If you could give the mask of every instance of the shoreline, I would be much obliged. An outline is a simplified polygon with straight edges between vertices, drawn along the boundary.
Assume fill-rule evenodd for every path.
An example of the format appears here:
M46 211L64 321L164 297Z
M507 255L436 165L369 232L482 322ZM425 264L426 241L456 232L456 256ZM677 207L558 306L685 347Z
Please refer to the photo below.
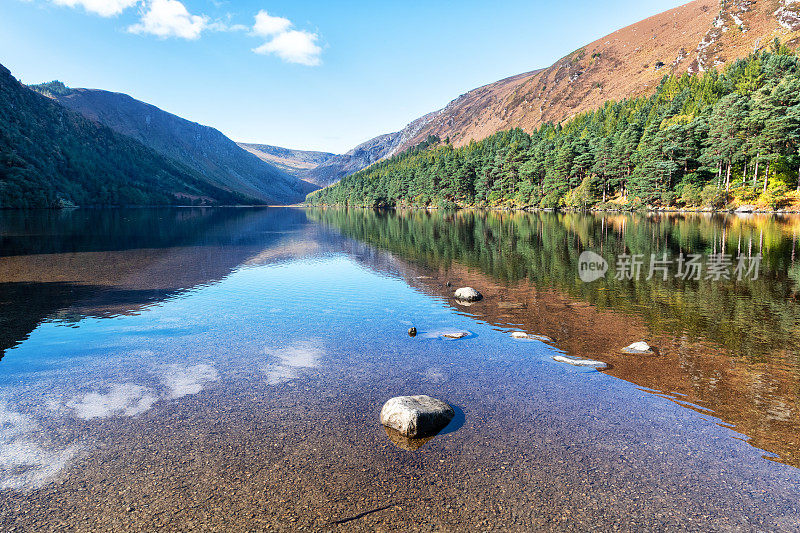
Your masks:
M694 208L689 209L683 208L650 208L637 210L633 209L604 209L594 208L585 210L568 208L563 209L524 207L459 207L450 211L484 211L507 212L522 212L535 213L539 212L554 213L600 213L643 214L660 213L689 214L724 214L747 215L757 214L762 215L785 215L800 214L800 207L790 209L768 210L754 208L742 210L742 208L732 209ZM353 206L337 204L329 204L315 205L303 204L299 207L310 208L338 208L396 211L409 210L432 211L441 211L449 209L437 207L402 206L388 207Z

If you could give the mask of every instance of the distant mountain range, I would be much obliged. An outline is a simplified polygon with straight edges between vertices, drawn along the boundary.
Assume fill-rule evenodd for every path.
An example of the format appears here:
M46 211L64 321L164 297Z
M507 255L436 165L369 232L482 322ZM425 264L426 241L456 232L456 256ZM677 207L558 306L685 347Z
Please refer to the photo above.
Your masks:
M241 147L256 155L264 161L275 165L301 179L322 187L335 183L345 176L358 171L378 161L396 154L408 141L416 136L437 113L432 113L414 121L398 132L381 135L361 144L344 154L339 155L321 152L312 152L282 148L266 145L239 143Z
M768 47L775 38L794 47L800 42L800 2L791 0L697 0L619 30L573 52L547 68L513 76L465 93L443 108L411 122L405 129L373 138L343 155L233 142L215 129L193 123L122 94L90 89L70 89L57 82L31 87L60 107L47 106L2 69L2 89L15 97L0 101L0 113L4 113L0 154L0 199L6 205L126 201L136 203L145 200L119 186L111 195L92 190L88 183L102 179L91 175L95 168L106 168L116 159L130 160L132 152L142 161L141 168L119 163L103 179L123 181L155 202L154 190L163 187L157 201L215 203L223 201L290 204L302 200L307 193L417 145L434 135L459 147L506 129L519 128L529 132L547 122L560 122L582 112L598 108L603 102L652 94L665 74L696 73L719 68L757 49ZM161 173L143 170L161 160L166 160ZM101 135L110 145L100 146L88 140ZM83 182L80 195L65 184ZM64 145L66 139L83 139L85 144ZM87 120L79 121L68 110L75 111ZM49 146L30 144L35 137ZM112 143L120 153L110 153Z
M261 203L290 204L301 200L305 194L317 188L252 155L215 129L186 120L124 94L92 89L70 89L58 81L29 87L95 122L104 125L121 134L136 140L162 155L180 163L204 176L205 180L217 187L254 198Z

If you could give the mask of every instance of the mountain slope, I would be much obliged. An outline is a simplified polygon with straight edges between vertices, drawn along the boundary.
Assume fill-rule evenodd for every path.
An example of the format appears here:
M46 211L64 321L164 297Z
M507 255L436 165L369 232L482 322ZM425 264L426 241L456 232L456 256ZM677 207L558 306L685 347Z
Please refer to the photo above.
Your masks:
M120 205L215 204L253 202L251 197L221 189L208 183L196 172L157 153L138 142L88 120L20 84L4 66L0 65L0 208L59 207L78 205Z
M57 82L31 87L68 108L80 113L88 119L107 126L117 132L132 138L165 156L179 162L204 176L207 181L216 187L252 197L264 203L290 204L298 201L308 192L314 188L300 182L294 177L242 149L216 129L191 122L124 94L92 89L70 89Z
M361 144L344 154L337 155L320 152L308 152L263 145L240 143L240 145L263 160L284 168L288 172L301 179L321 187L335 183L345 176L355 173L385 158L396 154L407 141L415 137L438 112L434 112L417 119L399 131L378 136Z
M296 150L269 145L246 143L237 143L240 147L256 156L263 161L270 164L291 175L302 179L302 175L306 172L328 161L332 158L337 157L336 154L325 152Z
M548 68L519 75L470 91L453 101L414 136L402 143L397 149L404 150L432 135L450 139L455 146L462 146L500 131L519 127L529 132L546 122L560 122L581 112L598 108L603 102L651 94L664 74L696 73L715 68L746 56L755 49L767 47L776 36L783 42L796 44L800 35L800 2L788 0L697 0L617 31L572 53Z
M340 155L305 173L306 179L321 186L326 186L336 182L346 176L363 169L378 161L396 154L409 140L417 136L422 129L433 119L437 111L424 116L412 122L403 129L397 132L381 135L357 146L345 154Z

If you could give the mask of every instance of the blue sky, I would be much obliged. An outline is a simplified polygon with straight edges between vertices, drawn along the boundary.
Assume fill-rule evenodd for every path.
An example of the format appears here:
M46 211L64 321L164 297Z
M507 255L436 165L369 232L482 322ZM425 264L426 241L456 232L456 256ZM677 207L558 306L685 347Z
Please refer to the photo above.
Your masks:
M549 1L389 1L177 0L0 0L0 61L20 80L30 84L58 79L73 87L88 87L123 92L185 118L217 128L235 140L341 153L376 135L398 130L415 118L439 108L466 91L501 78L553 64L556 59L612 31L685 2L671 0Z

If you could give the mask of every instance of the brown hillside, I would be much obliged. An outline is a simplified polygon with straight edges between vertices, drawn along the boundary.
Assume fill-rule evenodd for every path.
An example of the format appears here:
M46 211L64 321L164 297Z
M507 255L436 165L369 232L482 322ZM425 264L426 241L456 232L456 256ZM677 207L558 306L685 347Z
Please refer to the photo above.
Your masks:
M695 73L715 68L747 55L755 49L767 47L775 37L793 44L800 42L800 2L792 0L696 0L685 5L649 18L615 32L584 47L561 59L549 68L515 76L471 91L453 101L414 137L406 141L402 149L415 145L431 134L450 139L455 146L461 146L503 130L518 127L530 132L545 122L559 122L581 112L598 108L602 102L649 94L664 75L671 73Z

